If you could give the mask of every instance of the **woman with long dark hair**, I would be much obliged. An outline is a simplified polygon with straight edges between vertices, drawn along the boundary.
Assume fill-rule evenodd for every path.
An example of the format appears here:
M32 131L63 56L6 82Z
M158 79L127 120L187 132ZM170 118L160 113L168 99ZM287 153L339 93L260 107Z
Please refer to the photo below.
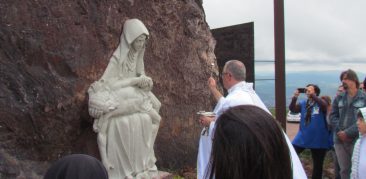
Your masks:
M251 105L241 105L229 109L222 114L217 120L216 125L210 162L206 174L206 178L231 179L243 179L247 178L270 179L287 179L292 178L291 159L290 161L289 149L284 135L280 126L269 113L258 107Z

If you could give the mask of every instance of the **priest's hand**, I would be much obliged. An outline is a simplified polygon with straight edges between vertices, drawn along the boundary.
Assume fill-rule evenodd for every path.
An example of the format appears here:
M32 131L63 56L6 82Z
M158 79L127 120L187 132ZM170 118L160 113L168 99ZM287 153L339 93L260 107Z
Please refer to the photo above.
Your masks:
M214 121L215 119L215 117L213 116L207 116L201 115L199 119L200 124L206 127L209 127L210 123Z

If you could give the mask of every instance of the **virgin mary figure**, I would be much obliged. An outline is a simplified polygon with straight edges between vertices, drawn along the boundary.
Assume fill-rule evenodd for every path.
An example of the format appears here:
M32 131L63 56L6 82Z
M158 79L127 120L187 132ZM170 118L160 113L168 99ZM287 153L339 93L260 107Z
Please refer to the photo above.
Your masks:
M145 75L143 60L146 42L149 36L149 32L143 23L137 19L130 19L125 22L119 45L113 54L105 71L101 79L93 83L88 90L89 96L89 112L91 116L95 118L93 128L98 134L97 141L103 163L107 169L109 178L113 179L134 178L152 178L157 175L157 168L155 164L156 160L153 148L161 117L158 113L161 105L159 101L151 91L153 83L151 78Z

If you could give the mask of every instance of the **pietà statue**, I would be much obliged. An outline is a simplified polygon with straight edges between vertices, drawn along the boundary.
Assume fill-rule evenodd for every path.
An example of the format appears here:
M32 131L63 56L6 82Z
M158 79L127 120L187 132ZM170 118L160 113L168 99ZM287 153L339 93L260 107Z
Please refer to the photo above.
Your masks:
M143 23L137 19L129 19L124 24L122 34L120 38L120 43L110 59L107 67L101 78L93 83L88 90L89 98L89 112L91 116L95 118L93 128L98 134L97 140L103 164L107 168L109 179L142 178L155 178L159 175L155 164L156 160L153 148L159 125L161 119L159 112L161 105L159 101L151 91L153 84L152 79L145 75L143 58L147 40L149 36L149 32Z

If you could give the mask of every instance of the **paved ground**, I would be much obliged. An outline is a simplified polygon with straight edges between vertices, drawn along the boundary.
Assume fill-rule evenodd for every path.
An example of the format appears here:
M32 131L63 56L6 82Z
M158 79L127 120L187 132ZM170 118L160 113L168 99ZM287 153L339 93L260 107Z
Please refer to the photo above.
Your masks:
M293 123L293 122L291 123L287 122L286 127L286 132L291 141L292 141L296 134L297 134L299 127L299 123Z
M286 128L286 132L291 141L293 140L297 133L299 128L299 123L288 123L287 121ZM333 164L331 163L324 165L323 174L323 179L335 178L334 177L334 173ZM311 160L307 161L303 158L301 158L301 160L308 176L312 176L311 175L312 165ZM327 157L329 158L331 157L330 154L327 154L326 159ZM325 163L327 163L327 159L324 160L326 160ZM310 178L312 177L308 177Z

